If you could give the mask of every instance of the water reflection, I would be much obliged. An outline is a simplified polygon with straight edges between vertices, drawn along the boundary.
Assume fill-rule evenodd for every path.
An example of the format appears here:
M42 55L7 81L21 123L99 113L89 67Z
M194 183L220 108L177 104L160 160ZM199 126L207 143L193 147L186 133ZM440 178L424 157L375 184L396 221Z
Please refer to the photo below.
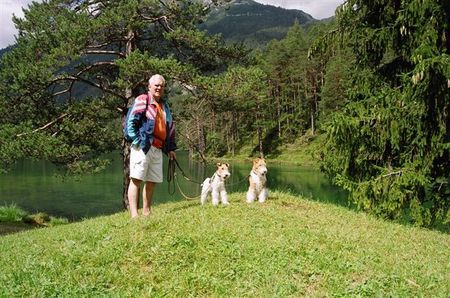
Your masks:
M111 214L122 210L121 200L122 188L122 167L120 153L110 155L112 162L104 172L97 174L89 175L76 179L71 178L63 180L59 177L55 176L56 170L54 166L47 162L22 161L8 174L0 175L0 205L13 203L30 212L43 211L55 216L61 216L73 220L105 214ZM315 170L283 165L277 165L268 163L268 184L269 190L281 190L311 198L315 200L348 206L347 197L345 192L330 184L323 174ZM186 176L198 183L191 182L183 178L180 171L177 171L177 180L184 194L190 197L197 197L200 193L200 183L206 177L211 177L215 170L215 164L205 165L189 159L186 152L177 152L177 158ZM227 192L246 191L248 185L246 179L251 169L251 163L240 163L231 163L231 176L227 184ZM174 194L169 194L169 186L166 180L155 189L154 204L183 199L177 188ZM167 160L164 160L164 172L167 173Z

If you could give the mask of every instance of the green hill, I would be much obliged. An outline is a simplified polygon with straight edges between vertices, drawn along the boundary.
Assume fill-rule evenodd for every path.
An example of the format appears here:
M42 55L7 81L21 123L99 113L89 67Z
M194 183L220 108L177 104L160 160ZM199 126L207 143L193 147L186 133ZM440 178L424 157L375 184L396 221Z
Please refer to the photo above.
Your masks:
M287 31L294 23L297 20L300 24L305 26L316 21L312 16L300 10L290 9L285 9L269 5L263 5L251 0L236 0L231 2L228 6L220 7L213 10L205 23L200 28L207 31L212 34L222 34L225 40L235 42L245 42L249 44L261 44L274 39L282 39L286 35Z
M46 296L79 297L113 296L120 297L212 297L354 296L387 297L447 297L450 292L449 278L450 235L428 230L400 225L383 221L340 207L318 203L278 192L272 192L267 203L245 204L245 193L230 194L231 206L225 207L199 206L198 201L182 201L154 206L151 217L133 220L125 213L91 219L67 225L38 229L0 237L0 297L42 297Z

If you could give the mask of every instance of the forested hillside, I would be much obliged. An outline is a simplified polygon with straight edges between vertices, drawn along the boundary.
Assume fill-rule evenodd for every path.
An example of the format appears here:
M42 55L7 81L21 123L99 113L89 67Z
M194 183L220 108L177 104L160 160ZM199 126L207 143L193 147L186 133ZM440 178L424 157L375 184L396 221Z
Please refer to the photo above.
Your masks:
M304 26L309 24L315 21L313 17L306 13L300 10L286 9L269 5L264 5L251 0L235 0L226 6L214 8L208 17L205 23L200 25L200 29L205 30L212 34L221 34L225 40L233 42L244 42L248 45L256 47L261 46L273 39L279 40L285 37L288 30L296 21Z

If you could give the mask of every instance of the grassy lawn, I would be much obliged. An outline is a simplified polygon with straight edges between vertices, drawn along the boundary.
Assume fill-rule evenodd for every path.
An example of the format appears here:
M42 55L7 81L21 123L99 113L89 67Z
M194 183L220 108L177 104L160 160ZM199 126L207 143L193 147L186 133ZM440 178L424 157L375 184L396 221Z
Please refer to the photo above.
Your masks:
M245 193L230 194L231 206L214 208L210 205L200 207L197 201L182 201L154 206L151 217L131 220L126 212L75 223L27 231L0 237L0 297L23 296L95 296L99 295L132 297L141 296L246 296L250 297L301 296L403 296L449 297L450 288L450 235L433 231L390 223L340 207L318 203L275 191L265 204L254 203L249 205L244 202Z

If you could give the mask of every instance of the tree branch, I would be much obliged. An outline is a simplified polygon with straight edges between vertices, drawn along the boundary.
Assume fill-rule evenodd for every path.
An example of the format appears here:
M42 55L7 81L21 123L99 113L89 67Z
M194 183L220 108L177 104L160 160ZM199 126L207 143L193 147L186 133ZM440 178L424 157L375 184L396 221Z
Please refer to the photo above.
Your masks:
M69 113L65 113L63 114L54 120L34 130L30 132L22 133L15 135L18 137L19 137L33 133L37 132L41 130L43 130L51 126L62 119L70 115Z
M104 55L107 54L116 55L124 58L126 56L123 53L114 51L100 50L88 50L83 53L88 54L100 54Z
M90 70L95 67L105 66L118 66L113 62L103 61L105 62L98 62L88 66L81 70L76 74L76 77L79 77L84 73ZM71 81L70 87L52 94L52 96L56 96L64 94L68 92L71 92L74 84L74 80ZM49 86L56 82L57 81L52 81L49 85Z
M57 77L49 83L51 84L50 85L59 81L66 81L64 80L73 81L77 81L82 82L97 88L101 90L106 93L116 96L125 100L126 98L125 96L103 86L99 84L75 75L69 75L71 76L61 77Z

